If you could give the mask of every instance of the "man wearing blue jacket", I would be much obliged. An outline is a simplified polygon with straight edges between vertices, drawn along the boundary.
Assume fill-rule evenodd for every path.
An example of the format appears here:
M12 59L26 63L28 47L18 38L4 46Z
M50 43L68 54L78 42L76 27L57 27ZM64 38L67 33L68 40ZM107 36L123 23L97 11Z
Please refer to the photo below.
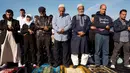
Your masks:
M95 56L94 54L95 60L95 64L98 66L102 64L104 66L107 66L108 65L109 57L108 59L109 55L109 36L110 28L111 28L113 23L111 18L107 15L106 16L106 12L107 6L104 4L103 3L100 7L100 11L96 13L95 17L94 18L94 24L97 29L96 28L95 43ZM100 57L101 53L102 55L100 59ZM102 63L101 62L102 59Z

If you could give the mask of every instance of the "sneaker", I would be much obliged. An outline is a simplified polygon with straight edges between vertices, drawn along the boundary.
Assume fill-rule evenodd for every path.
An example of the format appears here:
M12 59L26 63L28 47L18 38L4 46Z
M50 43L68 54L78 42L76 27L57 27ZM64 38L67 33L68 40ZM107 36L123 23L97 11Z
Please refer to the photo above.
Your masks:
M112 60L109 61L112 63Z
M37 65L35 64L33 64L33 67L37 67Z
M21 65L24 67L25 67L25 64Z
M115 65L111 65L110 68L115 68Z
M18 67L22 67L23 65L20 63L18 63Z
M4 68L8 65L6 64L2 64L4 65L0 66L0 68Z
M130 68L130 65L124 65L125 67Z

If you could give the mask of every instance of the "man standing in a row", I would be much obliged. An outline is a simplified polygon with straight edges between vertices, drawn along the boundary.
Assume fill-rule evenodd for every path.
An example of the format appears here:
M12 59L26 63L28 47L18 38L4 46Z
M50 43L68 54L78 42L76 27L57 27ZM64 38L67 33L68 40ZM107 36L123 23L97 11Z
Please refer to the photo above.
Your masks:
M5 15L6 13L6 20L1 20L0 23L0 27L1 33L0 37L1 51L0 64L7 64L9 62L18 63L19 67L21 64L20 60L21 61L19 44L19 39L18 32L20 29L19 21L18 21L14 19L13 20L13 15L14 15L12 10L11 9L7 9L9 10L6 10Z
M54 54L54 59L55 61L53 66L56 67L62 64L63 61L63 65L67 67L69 67L70 55L69 44L68 40L70 36L69 33L69 31L71 27L71 18L69 14L65 13L65 6L62 4L60 4L58 8L59 12L59 14L53 18L52 23L54 31L54 40L55 38L54 45L54 52L53 50ZM60 55L63 55L62 59L60 61Z
M24 41L23 36L21 33L21 30L24 23L25 25L25 17L26 11L24 9L20 9L20 15L21 16L17 17L18 22L19 20L20 27L20 31L18 31L19 33L20 44L21 56L21 64L25 64L24 63L24 48L23 47L24 43L23 39ZM21 65L21 66L22 66L23 65Z
M72 20L72 32L71 47L71 58L75 69L79 64L79 61L80 59L78 58L81 53L81 60L80 66L81 65L86 66L88 59L89 55L88 54L88 44L87 40L88 38L88 34L87 34L89 30L89 27L91 23L90 18L86 15L84 13L84 6L82 4L78 4L77 8L78 12L78 15L75 15Z
M45 60L47 59L48 56L48 60L49 64L52 64L52 60L50 59L52 59L51 46L51 37L52 31L51 33L52 26L49 22L48 16L46 14L46 8L42 7L38 7L40 8L38 10L40 15L36 23L38 24L34 24L37 26L36 36L37 44L37 49L38 53L37 56L38 54L37 59L38 66L43 65L41 64L45 63ZM47 54L47 57L46 56L46 55L43 54L46 54L45 52L46 50Z
M111 62L112 62L111 68L115 68L116 63L117 59L117 56L121 48L122 47L123 47L124 57L124 65L125 67L129 67L130 68L129 58L130 56L130 23L128 23L127 19L126 21L127 10L123 9L122 9L119 14L120 14L120 17L116 20L114 22L114 48L113 53L111 58Z
M112 19L107 15L106 14L106 10L107 8L105 4L102 4L100 7L100 11L98 12L97 13L94 18L94 24L96 28L95 43L95 64L98 66L102 64L104 65L102 66L107 66L109 61L109 32L111 31L109 31L113 24ZM100 54L102 54L102 58L101 60L100 58ZM102 60L102 63L100 63L101 61Z

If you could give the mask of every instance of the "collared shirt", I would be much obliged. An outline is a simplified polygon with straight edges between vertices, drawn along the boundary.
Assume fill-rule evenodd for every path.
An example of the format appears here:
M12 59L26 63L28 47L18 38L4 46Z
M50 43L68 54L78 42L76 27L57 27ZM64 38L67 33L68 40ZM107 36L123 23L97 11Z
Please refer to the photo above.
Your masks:
M69 37L69 31L68 31L71 27L71 18L69 14L65 14L62 16L58 16L60 15L55 16L52 21L52 25L54 30L54 36L55 40L60 41L67 41ZM65 32L62 34L57 33L60 32L62 28L63 29L64 29Z
M20 24L20 28L22 28L23 24L25 24L25 18L24 18L20 16L16 18L18 19L16 20L18 20Z
M120 35L120 41L123 42L128 42L129 40L129 33L126 29L125 31L122 31ZM120 20L122 23L122 25L126 25L126 22L125 22L120 19Z

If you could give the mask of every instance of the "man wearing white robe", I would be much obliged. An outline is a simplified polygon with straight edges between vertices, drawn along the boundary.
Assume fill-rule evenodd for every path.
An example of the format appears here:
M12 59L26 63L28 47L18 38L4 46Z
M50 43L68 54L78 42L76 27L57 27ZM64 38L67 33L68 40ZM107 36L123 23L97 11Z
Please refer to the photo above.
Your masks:
M20 30L20 26L18 21L14 19L13 18L13 11L11 9L7 9L5 15L6 13L6 18L8 19L4 20L2 20L0 21L0 25L1 35L0 36L1 50L0 65L4 64L4 67L8 62L19 63L20 66L20 59L21 61L20 55L19 44L18 46L19 41L18 38L19 40L18 34L18 30Z

